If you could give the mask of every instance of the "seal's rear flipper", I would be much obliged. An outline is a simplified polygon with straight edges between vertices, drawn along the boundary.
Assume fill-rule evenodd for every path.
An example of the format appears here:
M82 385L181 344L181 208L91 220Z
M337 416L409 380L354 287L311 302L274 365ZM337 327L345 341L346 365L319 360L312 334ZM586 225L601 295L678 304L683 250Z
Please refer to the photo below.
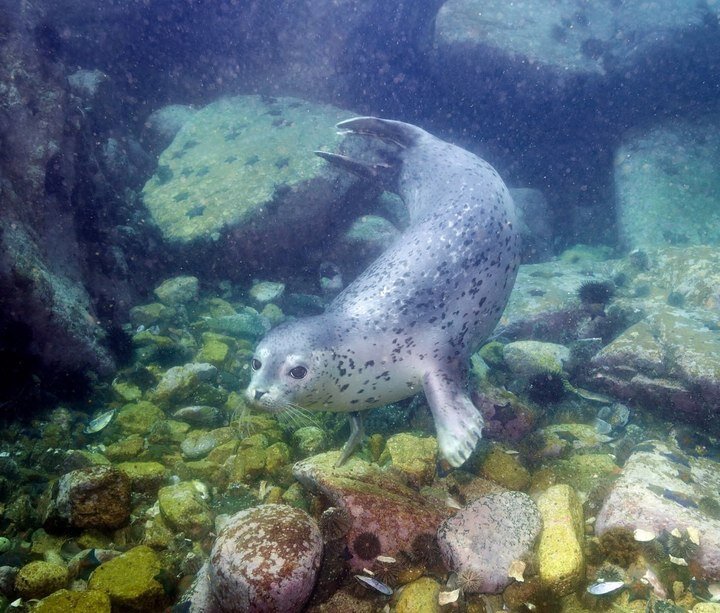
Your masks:
M351 433L349 438L343 447L341 455L334 467L338 467L345 463L361 443L364 435L363 415L359 412L350 412L348 416L350 420L351 428Z
M343 121L337 124L337 128L343 133L348 133L366 135L383 139L394 143L404 148L412 146L419 138L427 133L416 126L402 122L393 120L387 120L375 117L359 117Z
M390 164L382 163L378 163L372 164L353 159L343 155L321 151L315 151L315 154L330 162L335 165L345 169L354 174L363 178L374 179L386 173L393 168Z
M467 460L474 450L482 435L483 420L482 416L470 399L465 390L461 378L440 370L426 373L423 378L424 391L434 419L439 447L442 454L452 466L459 467Z

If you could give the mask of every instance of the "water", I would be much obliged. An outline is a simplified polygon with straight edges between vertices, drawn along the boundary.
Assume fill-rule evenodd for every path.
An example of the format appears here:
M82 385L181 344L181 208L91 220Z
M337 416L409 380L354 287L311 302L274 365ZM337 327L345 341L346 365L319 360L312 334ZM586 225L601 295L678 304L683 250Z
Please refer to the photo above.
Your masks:
M0 2L0 409L4 423L0 432L0 607L28 607L36 598L65 611L79 598L92 610L158 610L192 599L191 610L252 610L266 596L260 583L249 597L245 570L223 585L221 567L233 559L227 550L209 571L200 569L220 542L266 561L275 558L254 539L261 529L234 538L232 517L248 526L274 516L270 503L302 509L292 524L307 546L302 553L270 524L267 538L296 565L307 565L303 592L291 583L274 604L278 610L421 610L423 585L435 603L438 591L451 593L460 609L563 610L686 610L717 597L720 521L717 399L720 395L720 251L718 8L715 3L596 1L298 2L16 2ZM495 330L469 361L467 391L485 418L484 437L462 468L448 466L435 444L436 426L422 392L367 412L363 442L346 467L331 468L351 430L344 412L309 411L297 401L279 416L255 411L245 396L260 340L280 323L320 315L336 296L387 250L406 243L414 222L392 181L361 180L312 154L319 149L378 164L396 160L398 146L335 134L334 124L362 114L407 121L490 162L508 186L518 211L522 261L513 291ZM546 525L506 580L507 569L482 561L508 584L500 594L484 595L476 558L456 558L448 537L434 538L440 523L450 512L475 513L475 502L500 488L529 492ZM204 592L207 572L236 599L220 605ZM351 575L371 576L394 591L392 598L363 588ZM128 563L138 584L138 602L121 604ZM476 551L492 551L493 528L473 538ZM421 391L422 379L409 381L408 395ZM433 195L440 202L458 183Z

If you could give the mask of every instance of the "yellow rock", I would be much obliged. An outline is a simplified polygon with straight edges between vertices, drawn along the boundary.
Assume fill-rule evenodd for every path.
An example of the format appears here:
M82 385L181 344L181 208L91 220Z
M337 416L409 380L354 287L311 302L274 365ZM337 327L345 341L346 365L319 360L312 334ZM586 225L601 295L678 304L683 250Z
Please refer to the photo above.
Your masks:
M88 581L88 589L105 592L109 596L113 606L113 610L123 611L150 612L163 610L166 600L165 593L163 587L155 578L161 571L162 567L159 556L149 547L142 545L136 547L117 557L102 564L94 570Z
M401 433L392 436L388 439L385 448L379 460L381 464L391 463L393 467L405 475L410 483L417 487L430 484L434 478L438 446L434 437L419 437L405 433Z
M70 591L62 589L45 598L39 602L33 610L36 613L66 613L70 612L79 613L110 613L111 609L110 599L106 593L96 590L74 591Z
M530 483L530 475L527 469L518 461L517 456L506 453L502 448L495 446L488 454L482 464L482 475L487 478L511 490L518 491L522 491L527 489Z
M66 568L57 564L43 561L33 561L24 566L19 570L15 579L15 588L20 596L25 599L29 599L42 598L60 589L64 588L68 581L69 576Z
M692 613L720 613L720 603L697 603L692 609Z
M582 505L570 485L554 485L538 496L537 505L542 516L543 526L538 547L538 558L539 574L542 584L558 595L565 595L575 590L585 575L582 543L584 530Z
M440 583L429 577L422 577L405 586L399 596L395 608L395 613L437 613L441 610L438 601L438 597L441 590Z

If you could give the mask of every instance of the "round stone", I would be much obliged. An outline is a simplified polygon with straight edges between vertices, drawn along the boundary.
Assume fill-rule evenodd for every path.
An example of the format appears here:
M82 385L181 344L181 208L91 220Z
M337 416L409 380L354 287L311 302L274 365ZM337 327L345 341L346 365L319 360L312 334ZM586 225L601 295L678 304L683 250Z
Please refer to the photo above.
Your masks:
M263 505L242 511L231 517L217 538L211 554L209 571L212 594L219 611L283 611L289 613L301 610L313 589L322 557L322 538L316 522L304 511L289 506L272 504Z

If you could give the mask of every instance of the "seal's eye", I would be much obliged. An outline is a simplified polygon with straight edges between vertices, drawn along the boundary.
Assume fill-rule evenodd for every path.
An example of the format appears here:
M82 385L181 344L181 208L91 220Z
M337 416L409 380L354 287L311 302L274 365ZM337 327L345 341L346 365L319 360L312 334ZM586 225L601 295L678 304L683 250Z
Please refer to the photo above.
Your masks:
M306 376L307 372L307 368L303 366L296 366L289 371L290 376L295 379L302 379Z
M253 371L256 371L260 369L262 365L259 359L253 358L251 361L251 367Z

